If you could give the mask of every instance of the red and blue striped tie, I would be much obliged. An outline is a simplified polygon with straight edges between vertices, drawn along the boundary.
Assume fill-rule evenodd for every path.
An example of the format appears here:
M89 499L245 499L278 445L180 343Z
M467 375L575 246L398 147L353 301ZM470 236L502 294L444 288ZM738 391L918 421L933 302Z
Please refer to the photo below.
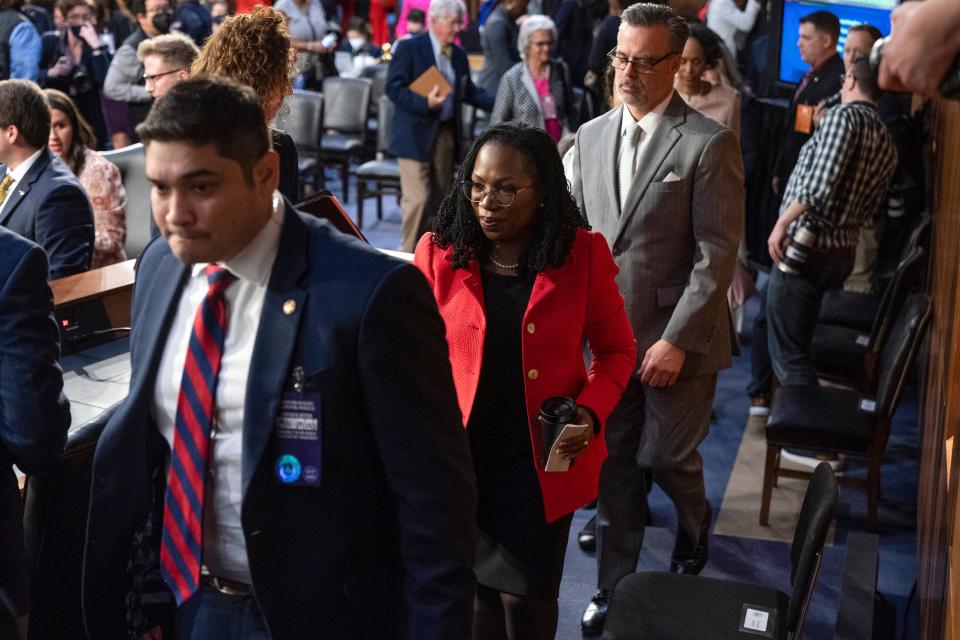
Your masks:
M197 590L201 565L204 491L209 455L209 437L214 416L216 387L227 324L225 291L237 278L224 268L211 265L205 268L209 289L196 314L188 346L179 394L165 499L161 548L161 567L163 578L174 594L179 606Z

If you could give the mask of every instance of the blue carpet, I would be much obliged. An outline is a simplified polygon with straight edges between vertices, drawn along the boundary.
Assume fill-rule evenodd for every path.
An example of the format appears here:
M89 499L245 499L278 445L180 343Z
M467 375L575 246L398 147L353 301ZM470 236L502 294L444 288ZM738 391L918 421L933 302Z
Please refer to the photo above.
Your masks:
M909 640L917 638L916 605L908 612L908 596L916 578L916 502L919 467L918 399L916 387L909 385L894 420L881 471L879 591L896 610L895 638ZM747 417L746 386L750 376L750 335L745 336L742 352L732 367L719 375L714 421L700 451L704 459L706 492L714 512L718 512L743 433ZM803 636L815 640L832 639L844 563L846 532L866 529L866 497L863 491L842 488L837 510L834 545L825 550L817 585L807 617ZM789 545L785 543L715 535L711 537L711 557L703 575L719 578L748 581L774 587L789 593ZM582 510L574 515L561 590L558 640L580 640L581 636L579 618L596 586L595 555L582 552L576 544L576 534L594 512ZM656 486L650 496L652 525L647 530L638 570L667 570L676 527L674 507L667 497ZM376 221L374 199L366 201L364 234L373 246L395 250L400 243L400 212L394 197L384 197L384 220ZM863 461L847 459L846 473L865 474ZM355 187L351 178L350 202L343 207L356 219ZM339 198L343 190L332 172L326 186ZM756 309L756 298L747 305L747 331Z

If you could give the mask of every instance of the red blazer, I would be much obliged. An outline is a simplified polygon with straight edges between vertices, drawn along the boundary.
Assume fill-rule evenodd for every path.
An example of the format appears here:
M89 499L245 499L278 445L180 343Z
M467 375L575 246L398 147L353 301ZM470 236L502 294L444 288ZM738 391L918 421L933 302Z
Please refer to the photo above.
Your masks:
M578 230L570 257L562 268L547 270L537 275L523 320L522 355L528 424L535 463L543 496L546 518L549 523L581 507L596 497L600 469L607 453L602 431L603 423L616 405L637 362L637 349L620 293L614 279L618 271L604 238L598 233ZM426 234L417 245L414 261L429 281L445 324L453 377L465 426L469 421L479 379L486 325L480 266L474 259L466 269L452 269L452 245L443 250L432 242L432 234ZM568 472L544 472L538 408L548 396L567 395L594 411L601 423L601 433ZM584 365L583 340L588 340L593 359L588 372Z

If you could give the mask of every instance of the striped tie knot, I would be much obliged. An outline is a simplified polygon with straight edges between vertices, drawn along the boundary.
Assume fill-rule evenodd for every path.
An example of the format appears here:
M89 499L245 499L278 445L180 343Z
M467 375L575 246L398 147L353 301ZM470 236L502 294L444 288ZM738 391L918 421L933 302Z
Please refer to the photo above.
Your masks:
M204 274L207 276L208 284L212 290L215 287L224 290L238 278L226 268L211 264L204 268Z
M637 147L639 140L639 135L642 130L639 123L635 122L628 126L624 134L624 143L630 147Z

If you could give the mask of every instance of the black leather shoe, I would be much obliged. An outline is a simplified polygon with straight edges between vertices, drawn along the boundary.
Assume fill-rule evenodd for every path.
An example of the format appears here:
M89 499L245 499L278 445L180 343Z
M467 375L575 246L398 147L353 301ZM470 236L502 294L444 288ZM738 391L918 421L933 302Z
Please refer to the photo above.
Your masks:
M596 551L596 515L580 530L577 539L578 544L583 551Z
M602 633L609 606L610 599L612 595L610 591L602 590L598 590L591 599L582 617L581 624L582 631L586 635L598 635Z
M708 547L709 539L709 531L712 520L712 510L708 502L703 524L701 524L699 539L696 544L692 542L684 529L679 526L674 549L671 559L670 571L679 574L699 575L708 560L709 551Z

